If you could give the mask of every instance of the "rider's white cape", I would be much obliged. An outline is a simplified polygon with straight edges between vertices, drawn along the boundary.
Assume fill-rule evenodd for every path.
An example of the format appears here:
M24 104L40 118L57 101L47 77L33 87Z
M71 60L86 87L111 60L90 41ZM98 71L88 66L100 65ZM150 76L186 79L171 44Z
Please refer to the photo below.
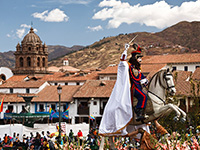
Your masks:
M130 122L132 118L133 113L132 112L131 96L130 91L130 86L129 73L128 71L129 67L127 62L125 61L120 61L118 68L117 79L114 87L110 97L107 104L106 104L105 108L100 125L99 129L99 133L102 135L106 136L119 135L126 135L127 133L126 128L127 126Z

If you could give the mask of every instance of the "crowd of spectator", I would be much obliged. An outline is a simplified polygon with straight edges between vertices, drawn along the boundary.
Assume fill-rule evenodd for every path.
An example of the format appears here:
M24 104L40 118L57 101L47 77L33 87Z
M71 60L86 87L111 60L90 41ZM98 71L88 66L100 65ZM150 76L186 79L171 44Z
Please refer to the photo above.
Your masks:
M82 131L80 130L75 134L71 128L68 135L64 134L62 136L61 141L57 140L60 138L58 136L52 137L52 133L48 131L46 132L42 131L41 133L37 132L34 136L32 132L30 135L22 135L22 140L19 139L20 134L15 132L12 136L6 134L0 138L0 150L8 150L6 149L15 150L61 150L59 149L68 150L75 150L79 149L88 150L95 150L99 149L101 139L98 133L98 128L90 128L88 135L83 135ZM162 137L157 140L155 144L158 150L161 149L176 149L193 150L200 149L199 143L200 141L200 134L199 130L190 130L186 133L182 134L175 132L169 133ZM140 141L133 138L125 137L113 137L112 139L116 149L121 150L135 150L140 148ZM105 138L105 142L104 149L109 150L111 142L109 138Z

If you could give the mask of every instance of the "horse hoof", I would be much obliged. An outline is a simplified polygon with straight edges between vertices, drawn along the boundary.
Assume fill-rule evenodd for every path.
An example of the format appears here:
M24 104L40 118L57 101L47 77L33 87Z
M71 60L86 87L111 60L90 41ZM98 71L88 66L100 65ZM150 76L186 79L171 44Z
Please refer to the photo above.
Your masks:
M179 119L178 117L174 117L173 119L176 123Z
M181 118L181 122L184 123L186 122L186 119L185 118Z

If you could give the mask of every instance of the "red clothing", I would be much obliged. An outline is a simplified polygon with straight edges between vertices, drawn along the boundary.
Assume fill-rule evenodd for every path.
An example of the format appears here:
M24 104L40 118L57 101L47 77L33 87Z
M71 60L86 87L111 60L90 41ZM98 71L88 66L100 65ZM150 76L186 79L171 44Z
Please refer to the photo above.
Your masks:
M83 137L82 131L79 131L78 133L78 137Z

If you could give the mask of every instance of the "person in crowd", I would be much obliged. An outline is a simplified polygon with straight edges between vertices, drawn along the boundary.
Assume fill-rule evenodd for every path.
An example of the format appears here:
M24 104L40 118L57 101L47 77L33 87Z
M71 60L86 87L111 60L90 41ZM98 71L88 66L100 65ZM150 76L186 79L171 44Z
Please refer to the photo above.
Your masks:
M83 134L81 130L79 130L79 132L77 134L78 138L80 141L80 145L82 145Z
M5 134L4 138L4 142L3 140L4 144L6 144L8 143L8 138L7 134Z
M74 130L70 129L69 136L69 142L71 143L73 141L74 135L73 131Z
M31 144L28 148L28 150L35 150L34 145L35 144Z
M38 150L41 145L41 138L39 133L37 132L35 137L33 141L34 142L34 146L35 148L33 149Z

